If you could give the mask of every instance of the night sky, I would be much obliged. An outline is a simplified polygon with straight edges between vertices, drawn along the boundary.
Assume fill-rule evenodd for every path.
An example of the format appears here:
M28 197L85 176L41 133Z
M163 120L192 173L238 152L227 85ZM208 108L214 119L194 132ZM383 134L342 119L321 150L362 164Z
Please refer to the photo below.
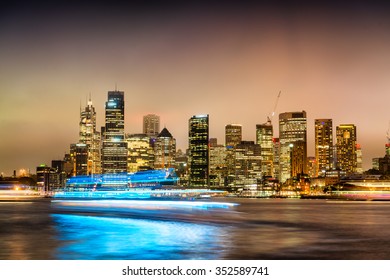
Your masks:
M125 92L125 133L142 133L142 116L153 112L161 117L161 130L165 125L177 141L178 147L184 150L188 145L188 119L194 114L210 114L210 137L217 137L219 143L224 144L224 128L226 124L239 123L243 125L243 140L255 140L255 125L266 122L266 117L272 113L278 92L282 92L273 122L276 138L278 134L278 113L306 110L308 118L308 156L314 156L314 118L332 118L334 127L343 123L354 123L357 127L358 143L362 144L364 169L371 168L371 158L384 156L384 146L390 118L390 7L370 1L345 3L325 2L310 5L303 2L293 5L243 2L239 1L203 2L165 2L129 1L130 3L117 2L108 6L101 2L90 5L78 2L64 4L30 3L9 4L0 8L0 172L10 176L13 170L30 169L34 174L36 166L42 163L50 164L52 159L62 159L70 144L78 141L80 103L83 108L90 93L97 111L98 129L104 125L104 103L107 98L107 91L117 89Z

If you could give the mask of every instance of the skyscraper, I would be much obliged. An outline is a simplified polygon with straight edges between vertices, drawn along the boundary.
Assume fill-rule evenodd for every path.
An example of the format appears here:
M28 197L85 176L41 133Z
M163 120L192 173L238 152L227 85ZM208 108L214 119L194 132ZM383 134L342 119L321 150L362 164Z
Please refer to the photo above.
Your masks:
M80 121L79 125L80 129L79 134L79 143L87 145L88 155L87 174L96 174L101 173L101 144L100 133L96 129L96 112L94 107L92 104L91 98L89 98L87 105L83 111L80 111Z
M348 174L356 173L357 164L356 143L357 138L356 135L356 126L352 124L342 124L337 126L336 130L337 144L336 142L337 150L337 164L340 169Z
M241 141L241 143L235 147L235 186L240 186L246 188L244 189L256 190L261 179L261 152L260 145L256 144L252 141Z
M118 173L127 172L127 143L125 142L124 127L124 91L108 91L108 100L105 105L105 124L102 154L102 173Z
M273 177L273 129L272 124L269 122L262 124L256 124L256 144L260 144L261 156L261 170L263 176L268 176Z
M126 134L127 150L128 150L127 167L128 172L134 172L153 169L154 165L154 155L153 148L151 145L150 137L145 134Z
M225 126L225 144L228 149L230 148L234 148L237 145L241 143L242 139L242 125L238 124L229 124Z
M317 172L316 176L324 176L326 171L332 170L333 166L333 130L332 119L315 119L315 157L317 166L316 170Z
M154 153L155 157L154 166L156 169L163 168L169 168L174 167L175 163L176 151L176 140L165 127L158 135L154 144Z
M155 137L159 134L160 130L160 117L154 114L149 114L143 117L143 133L151 137Z
M297 152L302 153L302 161L295 161L295 164L299 162L303 165L301 168L297 166L293 170L306 170L307 166L306 162L307 160L307 128L306 111L301 112L291 112L281 113L279 116L279 130L280 152L279 164L280 168L279 179L281 183L285 182L287 179L291 178L292 174L292 158L291 156L293 151L294 143L300 141L299 145L299 149L294 150Z
M190 167L189 186L192 187L207 187L209 184L209 146L208 148L209 140L209 115L194 115L189 120L189 163Z

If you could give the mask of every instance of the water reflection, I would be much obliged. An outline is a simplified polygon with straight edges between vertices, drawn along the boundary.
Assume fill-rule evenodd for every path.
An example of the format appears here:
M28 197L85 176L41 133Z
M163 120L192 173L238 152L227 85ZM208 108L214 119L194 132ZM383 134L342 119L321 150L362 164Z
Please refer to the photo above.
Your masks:
M218 259L223 258L223 243L227 235L222 227L210 225L175 222L102 217L62 214L52 214L59 240L63 241L55 253L55 259L170 259Z

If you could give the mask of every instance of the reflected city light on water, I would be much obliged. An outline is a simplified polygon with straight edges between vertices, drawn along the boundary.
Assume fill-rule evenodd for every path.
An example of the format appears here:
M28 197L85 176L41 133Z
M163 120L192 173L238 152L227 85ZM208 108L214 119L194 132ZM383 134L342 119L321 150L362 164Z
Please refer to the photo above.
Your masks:
M223 257L223 243L217 240L226 240L226 234L222 227L211 225L137 219L100 217L91 216L60 214L51 214L61 244L56 251L55 259L178 259L218 259Z

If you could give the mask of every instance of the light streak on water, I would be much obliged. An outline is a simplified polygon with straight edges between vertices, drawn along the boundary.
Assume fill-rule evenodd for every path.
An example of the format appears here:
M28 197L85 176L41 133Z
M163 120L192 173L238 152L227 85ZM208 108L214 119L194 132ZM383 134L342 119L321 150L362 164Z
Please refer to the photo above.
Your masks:
M62 245L56 249L55 259L130 259L167 259L171 260L178 259L219 259L223 257L225 243L228 237L226 229L220 226L179 222L121 218L115 218L60 214L51 214L55 224L55 229L58 233L58 237Z

